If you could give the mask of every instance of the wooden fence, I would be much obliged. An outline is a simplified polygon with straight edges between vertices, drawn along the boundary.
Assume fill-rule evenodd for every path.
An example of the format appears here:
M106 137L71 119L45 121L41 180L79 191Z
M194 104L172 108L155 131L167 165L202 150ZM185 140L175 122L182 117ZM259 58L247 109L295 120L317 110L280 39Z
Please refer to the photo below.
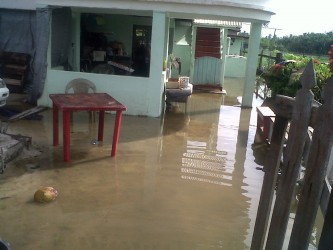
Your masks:
M270 62L274 62L276 64L283 61L283 57L282 53L276 53L276 56L268 55L264 54L264 53L263 49L259 55L258 55L259 57L258 70L262 70L263 68L263 59L265 58L269 60ZM271 66L272 64L273 63L270 63L266 66Z
M251 246L251 250L259 250L264 249L271 250L281 250L285 241L289 242L289 250L303 250L308 249L310 238L317 213L325 181L326 172L332 146L333 134L333 77L328 80L324 92L324 105L314 106L312 88L316 83L313 61L310 61L301 77L302 88L297 93L296 98L281 96L276 97L273 109L275 116L269 151L267 155L263 169L265 173ZM292 200L295 194L296 183L300 170L307 132L310 126L313 130L313 136L305 166L306 168L290 239L285 239L289 219ZM333 196L331 195L327 206L324 224L319 244L318 250L333 249ZM281 166L281 175L277 184L277 177ZM286 131L289 125L289 131L286 140Z

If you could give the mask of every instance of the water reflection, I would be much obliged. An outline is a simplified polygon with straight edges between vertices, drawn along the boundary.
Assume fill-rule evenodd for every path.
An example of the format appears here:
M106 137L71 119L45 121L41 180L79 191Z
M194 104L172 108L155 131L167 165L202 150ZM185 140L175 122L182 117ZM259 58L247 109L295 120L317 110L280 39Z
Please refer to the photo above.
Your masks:
M230 105L224 96L201 93L191 99L190 108L187 116L180 116L179 113L166 114L164 126L170 129L170 124L176 123L182 128L176 133L182 133L181 140L174 143L183 145L182 152L171 156L175 158L180 158L178 164L180 179L185 181L180 191L186 197L190 196L197 202L191 201L192 206L201 209L197 212L205 216L205 223L216 230L210 237L216 237L216 242L225 249L246 249L249 243L251 222L256 211L250 206L252 197L259 194L244 195L251 192L256 188L247 188L251 183L245 175L245 167L247 156L252 156L252 150L248 151L253 141L255 126L250 122L254 122L252 109L242 109L238 106ZM248 161L246 166L253 176L257 174L255 163ZM202 232L201 237L207 237L206 232ZM259 172L258 179L263 176ZM182 207L189 204L182 203Z

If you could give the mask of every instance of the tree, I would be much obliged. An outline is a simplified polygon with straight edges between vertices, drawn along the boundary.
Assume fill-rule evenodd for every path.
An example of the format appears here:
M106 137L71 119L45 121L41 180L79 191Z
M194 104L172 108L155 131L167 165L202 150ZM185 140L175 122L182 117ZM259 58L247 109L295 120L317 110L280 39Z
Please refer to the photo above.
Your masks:
M297 36L292 35L274 39L276 44L276 48L283 49L284 52L291 52L306 55L327 55L328 50L330 49L330 45L333 44L333 31L326 33L305 33L301 35Z

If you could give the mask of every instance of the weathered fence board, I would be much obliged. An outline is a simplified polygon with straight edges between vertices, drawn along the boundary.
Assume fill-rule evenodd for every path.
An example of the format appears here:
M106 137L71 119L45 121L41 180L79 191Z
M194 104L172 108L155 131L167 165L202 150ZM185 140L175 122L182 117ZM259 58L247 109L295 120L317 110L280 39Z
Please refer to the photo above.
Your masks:
M319 243L318 250L329 250L333 249L333 236L332 238L333 232L333 195L331 195L329 201L326 213L323 227L321 237Z
M264 168L265 173L262 188L258 210L257 214L261 216L257 216L254 231L251 247L251 250L257 250L262 249L266 237L266 232L269 221L271 206L275 188L278 171L280 165L280 161L283 147L284 143L284 137L287 125L288 125L288 119L278 116L275 120L273 127L273 131L270 146L270 148L265 161Z
M309 242L320 201L326 174L327 165L332 146L333 136L333 77L328 80L325 89L324 104L321 105L313 101L313 95L310 89L315 83L315 74L312 60L307 66L301 78L302 89L298 91L295 99L277 95L275 106L276 121L273 128L273 135L271 147L264 166L265 174L251 246L251 250L259 250L264 248L268 250L280 250L283 246L290 213L290 209L297 178L299 174L302 157L306 162L306 170L292 231L289 241L289 250L295 250L308 249ZM333 242L332 238L333 230L333 200L331 196L327 211L322 236L319 247L320 250L333 249ZM284 138L285 122L291 118L286 150L283 156L282 173L280 177L277 193L271 220L269 221L278 167L281 160L282 148L280 144ZM304 157L304 145L309 125L314 129L308 157ZM265 241L268 226L269 230L266 242Z
M326 174L327 165L331 151L333 130L333 77L326 84L324 92L324 103L318 110L317 118L312 138L312 142L308 159L306 166L306 170L304 178L304 184L301 193L290 241L289 246L289 250L308 249L309 241L316 216Z
M315 80L314 67L313 63L307 64L307 66L301 78L302 89L297 92L288 136L288 140L286 150L283 159L282 172L277 192L275 204L272 216L271 223L275 227L270 227L267 240L266 249L273 250L278 250L282 248L289 218L290 208L294 195L294 191L298 175L299 175L305 142L307 134L309 121L310 120L312 103L314 96L311 89L315 84Z

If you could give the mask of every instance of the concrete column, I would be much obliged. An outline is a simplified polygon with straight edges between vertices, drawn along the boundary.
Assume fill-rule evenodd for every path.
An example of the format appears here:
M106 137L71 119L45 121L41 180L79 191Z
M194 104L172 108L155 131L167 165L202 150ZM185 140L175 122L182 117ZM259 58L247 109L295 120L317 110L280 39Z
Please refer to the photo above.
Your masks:
M165 43L164 50L164 58L166 62L168 60L169 50L169 36L170 36L169 32L170 22L170 18L166 18L165 25L165 38L164 45ZM168 67L168 65L165 66Z
M197 27L198 26L192 26L192 44L191 53L190 70L190 80L192 83L193 79L194 71L195 59L196 43Z
M227 55L230 55L231 39L230 37L227 37Z
M154 12L153 15L152 31L151 48L150 76L149 86L147 95L148 103L148 113L149 113L156 117L160 116L162 111L162 99L164 88L164 83L162 75L164 58L165 49L166 23L166 12Z
M256 71L257 67L259 50L261 35L262 23L251 23L251 25L249 43L247 60L246 69L246 74L243 93L242 102L242 107L252 107L253 95L255 85L256 75Z
M221 69L220 82L221 87L223 87L224 79L225 75L226 57L228 50L228 39L227 37L228 33L228 29L223 29L221 37L222 51L221 57L222 61Z

